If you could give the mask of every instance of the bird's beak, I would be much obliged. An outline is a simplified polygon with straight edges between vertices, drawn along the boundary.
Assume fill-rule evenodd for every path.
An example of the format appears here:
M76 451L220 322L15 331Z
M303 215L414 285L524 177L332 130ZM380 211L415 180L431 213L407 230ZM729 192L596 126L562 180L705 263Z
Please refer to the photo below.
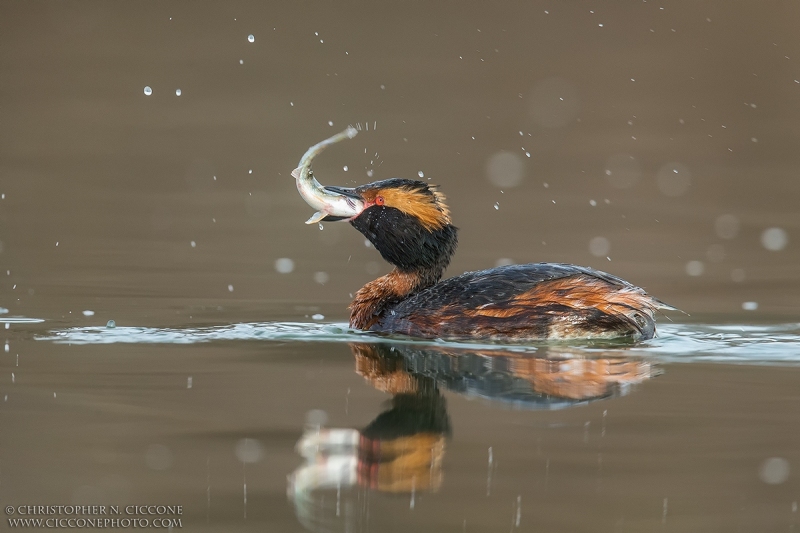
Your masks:
M341 196L355 201L347 202L357 210L347 214L350 216L344 216L326 215L321 221L329 222L347 220L359 215L364 207L364 199L357 193L355 188L349 188L333 186L323 186L326 192Z
M324 186L323 188L327 191L344 196L352 198L358 200L363 201L362 197L357 193L355 188L348 188L333 186Z

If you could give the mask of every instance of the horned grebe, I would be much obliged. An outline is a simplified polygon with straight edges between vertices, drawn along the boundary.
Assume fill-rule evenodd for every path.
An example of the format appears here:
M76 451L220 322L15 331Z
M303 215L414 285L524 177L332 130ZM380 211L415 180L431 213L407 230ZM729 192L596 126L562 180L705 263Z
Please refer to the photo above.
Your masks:
M467 273L441 281L442 276L457 247L457 228L453 226L444 195L433 186L421 181L395 178L374 182L354 188L321 187L310 171L311 159L330 143L355 136L355 129L349 129L310 148L293 174L299 190L308 203L319 210L308 222L347 220L371 242L385 260L395 267L390 273L366 284L357 292L350 306L350 327L358 329L430 338L506 341L549 339L604 338L627 337L637 341L655 336L655 309L675 309L649 295L642 289L612 275L586 267L557 263L540 263L505 266Z

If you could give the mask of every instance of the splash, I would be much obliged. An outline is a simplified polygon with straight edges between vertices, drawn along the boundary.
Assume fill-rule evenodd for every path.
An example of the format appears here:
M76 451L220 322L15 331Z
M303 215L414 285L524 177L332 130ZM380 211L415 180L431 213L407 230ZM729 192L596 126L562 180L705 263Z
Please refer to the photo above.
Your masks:
M614 353L620 356L651 357L666 362L716 362L750 364L800 364L800 323L769 325L719 325L669 324L660 326L657 338L638 344L609 341L592 341L519 345L422 340L401 336L386 336L350 329L346 323L256 322L203 327L169 328L129 327L77 327L54 330L34 338L61 344L190 344L223 341L261 341L402 343L411 345L490 350L500 349L524 353L534 353L546 347L559 346L570 349L574 354L589 357Z

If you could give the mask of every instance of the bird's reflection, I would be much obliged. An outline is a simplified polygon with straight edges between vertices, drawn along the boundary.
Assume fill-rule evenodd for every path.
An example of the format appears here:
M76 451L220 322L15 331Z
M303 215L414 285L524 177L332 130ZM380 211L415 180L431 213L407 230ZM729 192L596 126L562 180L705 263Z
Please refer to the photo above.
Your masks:
M505 350L479 350L385 343L354 343L350 345L355 358L356 372L377 389L392 395L391 405L362 430L347 428L324 428L318 423L308 424L296 450L306 461L289 478L289 493L301 523L312 531L351 530L358 519L369 491L408 494L413 507L415 491L438 491L443 481L442 465L451 426L443 390L521 409L559 409L627 394L632 386L658 374L659 370L647 360L621 356L619 352L599 352L592 357L567 347L545 347L534 353Z

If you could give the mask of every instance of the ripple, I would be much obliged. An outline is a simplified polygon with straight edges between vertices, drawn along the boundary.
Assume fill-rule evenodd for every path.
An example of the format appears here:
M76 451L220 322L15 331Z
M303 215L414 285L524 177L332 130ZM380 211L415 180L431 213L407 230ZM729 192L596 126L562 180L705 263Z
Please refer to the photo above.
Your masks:
M715 362L757 364L800 364L800 324L751 325L668 324L660 326L658 338L638 344L608 341L590 341L563 343L534 343L526 345L510 345L414 339L402 336L387 336L350 329L346 323L264 322L260 323L243 323L195 328L103 327L79 327L54 330L34 338L61 344L190 344L223 341L262 341L403 343L424 346L440 346L456 348L486 349L533 353L546 346L568 346L577 353L592 356L598 353L650 357L669 362ZM0 322L41 322L41 319L3 318Z
M117 343L134 344L192 344L216 341L247 340L256 340L336 342L350 342L354 340L362 340L366 333L349 330L346 324L278 322L266 323L242 323L227 325L193 328L114 327L79 327L51 331L48 335L35 337L39 340L49 340L56 343L85 344L113 344Z
M800 363L800 323L761 326L751 325L666 325L659 328L659 337L631 350L630 355L653 355L670 362L716 362L758 364L765 363Z

